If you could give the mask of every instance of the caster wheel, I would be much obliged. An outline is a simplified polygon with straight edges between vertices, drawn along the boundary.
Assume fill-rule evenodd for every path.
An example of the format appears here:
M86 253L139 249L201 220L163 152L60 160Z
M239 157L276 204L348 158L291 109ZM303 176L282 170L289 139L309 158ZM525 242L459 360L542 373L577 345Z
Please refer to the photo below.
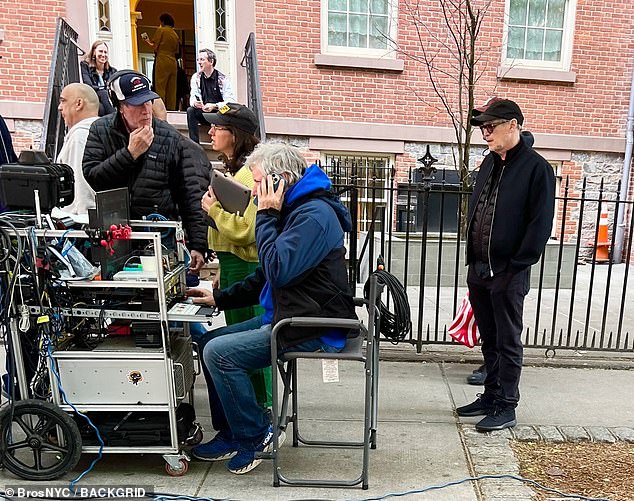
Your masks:
M68 414L52 403L39 400L18 400L13 406L7 406L0 415L0 448L3 452L2 462L5 468L21 478L29 480L52 480L60 477L73 469L77 464L81 454L82 442L80 432L76 424Z
M174 468L168 463L165 464L165 468L166 472L169 476L176 477L183 476L187 473L189 466L189 462L184 459L179 459L179 468Z

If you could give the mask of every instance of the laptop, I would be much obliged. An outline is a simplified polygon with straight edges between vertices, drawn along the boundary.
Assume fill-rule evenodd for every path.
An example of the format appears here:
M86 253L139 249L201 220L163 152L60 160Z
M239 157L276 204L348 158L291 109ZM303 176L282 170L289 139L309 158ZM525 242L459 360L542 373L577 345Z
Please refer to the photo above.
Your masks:
M216 197L224 209L229 212L244 214L251 200L251 190L231 177L224 174L213 168L211 175L211 182L210 186L213 190Z

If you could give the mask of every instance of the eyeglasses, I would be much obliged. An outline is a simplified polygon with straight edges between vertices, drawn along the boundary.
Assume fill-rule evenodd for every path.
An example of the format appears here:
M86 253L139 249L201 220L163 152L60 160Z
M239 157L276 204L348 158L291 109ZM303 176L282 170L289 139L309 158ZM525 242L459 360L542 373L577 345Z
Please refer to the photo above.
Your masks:
M214 131L215 132L224 130L228 131L230 130L229 128L224 126L212 125L210 129L210 131Z
M502 124L509 122L509 120L505 120L501 121L495 122L484 124L479 127L482 133L483 134L488 133L486 134L491 134L496 127Z

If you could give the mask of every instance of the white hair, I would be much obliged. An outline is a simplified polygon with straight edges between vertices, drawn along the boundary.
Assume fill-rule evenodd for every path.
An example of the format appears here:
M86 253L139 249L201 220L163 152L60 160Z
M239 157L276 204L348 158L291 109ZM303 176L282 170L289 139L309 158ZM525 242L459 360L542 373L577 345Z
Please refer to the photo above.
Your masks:
M254 150L247 158L245 164L250 169L258 165L264 175L288 173L288 184L291 185L298 181L303 175L307 166L306 161L298 148L281 142L274 142L270 143L259 143Z

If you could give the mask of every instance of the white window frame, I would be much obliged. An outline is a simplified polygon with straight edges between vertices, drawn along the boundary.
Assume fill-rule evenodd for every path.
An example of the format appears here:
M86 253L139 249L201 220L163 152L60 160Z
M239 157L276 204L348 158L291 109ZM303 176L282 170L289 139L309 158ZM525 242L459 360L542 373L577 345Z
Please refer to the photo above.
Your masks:
M502 54L502 65L506 67L513 67L534 68L570 71L572 56L577 0L566 0L563 28L561 52L561 61L541 61L522 59L507 58L508 31L510 16L510 4L512 0L505 0L505 18L503 35Z
M380 154L365 152L358 152L322 151L320 154L320 159L322 166L326 166L329 158L339 158L346 157L352 159L362 159L379 160L384 161L384 169L381 171L387 173L383 179L384 183L382 188L376 187L375 206L382 206L389 207L389 198L392 194L389 190L389 186L391 179L391 171L395 163L395 156L388 154ZM358 231L365 232L369 230L372 214L368 214L373 198L369 195L373 189L367 187L370 179L366 173L364 180L361 184L362 188L360 191L358 201L358 221L356 222ZM350 196L346 193L341 196L342 201L349 202Z
M389 38L386 42L387 45L385 49L378 49L336 46L329 45L328 40L328 0L321 0L321 51L323 54L344 55L353 55L359 57L389 58L396 59L396 53L393 49L393 45L389 39L397 41L398 0L386 0L388 4L388 24Z

